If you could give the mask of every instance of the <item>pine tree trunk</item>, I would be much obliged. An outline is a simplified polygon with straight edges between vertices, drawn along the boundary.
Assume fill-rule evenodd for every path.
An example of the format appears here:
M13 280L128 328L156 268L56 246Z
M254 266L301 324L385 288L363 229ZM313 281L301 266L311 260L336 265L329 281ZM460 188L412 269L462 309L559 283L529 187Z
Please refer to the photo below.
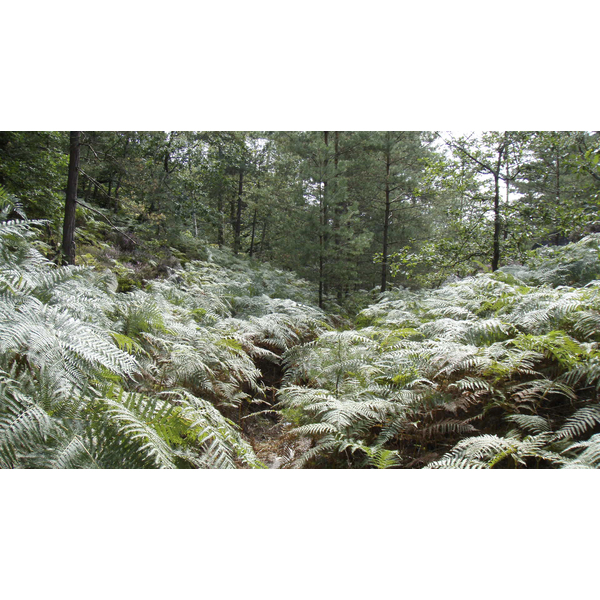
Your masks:
M561 199L560 192L560 160L559 153L558 144L555 145L556 163L556 202L557 206L560 206ZM561 234L558 230L555 236L555 245L559 245Z
M331 197L333 201L334 212L333 227L333 236L335 265L332 265L335 275L335 282L337 289L337 300L340 305L343 298L343 291L344 261L342 253L342 242L341 229L342 218L345 211L345 207L341 198L339 180L339 147L340 131L334 131L334 174L332 180L332 192Z
M505 181L506 187L506 195L505 206L507 211L510 204L510 182L509 159L508 148L506 154L506 173L505 177L506 177ZM503 240L506 241L508 237L508 233L509 233L507 224L506 223L503 229L502 236Z
M219 186L219 189L217 201L218 223L217 239L217 243L220 248L224 245L224 224L223 201L223 195L221 186Z
M386 169L385 192L385 207L383 232L382 261L381 284L381 293L385 292L387 288L388 264L388 244L389 222L391 209L390 194L390 188L389 179L391 162L390 155L390 149L388 144L386 151Z
M325 278L325 255L328 238L326 232L326 228L328 224L327 197L327 174L328 160L326 154L323 165L323 171L321 175L321 184L319 187L319 293L319 307L323 308L324 297L327 292ZM328 147L328 132L323 132L323 137L326 148Z
M263 251L265 244L267 228L267 219L265 219L263 223L263 228L260 245L258 253L260 257L262 257Z
M254 249L255 232L257 220L257 210L255 207L253 218L252 227L251 242L249 255L251 259L253 257Z
M242 206L243 184L243 176L244 172L243 169L240 169L239 179L238 194L236 212L235 218L234 237L234 254L238 254L240 247L241 223Z
M498 148L497 153L498 155L495 170L491 170L494 178L494 231L493 244L492 271L494 272L498 269L500 261L500 242L502 225L500 207L500 177L503 154L508 151L507 131L505 132L503 142Z
M113 210L115 214L118 212L119 206L119 193L121 185L122 179L122 173L120 173L117 180L115 191L113 207Z
M324 263L324 230L323 207L323 194L320 188L319 199L320 206L319 207L319 286L318 295L319 307L323 309L323 297L324 269L323 271Z
M82 197L87 200L88 194L88 189L90 182L86 179L85 178L82 188Z
M75 227L75 218L77 195L80 148L80 131L70 132L70 152L68 176L66 195L64 223L63 226L63 264L75 265L75 243L74 239Z
M494 209L494 226L493 249L493 255L491 268L493 272L498 269L500 260L500 242L501 224L499 200L500 195L499 184L499 175L497 172L494 174L495 182Z
M328 258L329 238L329 216L328 205L329 201L328 192L328 168L329 162L328 160L329 132L325 131L323 134L326 151L324 163L323 190L322 215L323 215L322 230L322 249L320 259L320 278L322 286L322 295L320 297L327 295L329 290L328 279L328 275L326 267L326 263Z

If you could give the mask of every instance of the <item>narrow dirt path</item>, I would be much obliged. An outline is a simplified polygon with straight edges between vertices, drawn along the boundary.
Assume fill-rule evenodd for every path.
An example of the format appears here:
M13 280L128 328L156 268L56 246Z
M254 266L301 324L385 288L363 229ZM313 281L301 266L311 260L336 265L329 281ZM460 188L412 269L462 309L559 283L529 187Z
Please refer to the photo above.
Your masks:
M286 468L310 447L310 440L306 438L291 438L286 434L292 429L292 425L284 421L282 415L276 415L278 422L260 415L246 419L244 429L246 438L252 446L258 458L270 469Z

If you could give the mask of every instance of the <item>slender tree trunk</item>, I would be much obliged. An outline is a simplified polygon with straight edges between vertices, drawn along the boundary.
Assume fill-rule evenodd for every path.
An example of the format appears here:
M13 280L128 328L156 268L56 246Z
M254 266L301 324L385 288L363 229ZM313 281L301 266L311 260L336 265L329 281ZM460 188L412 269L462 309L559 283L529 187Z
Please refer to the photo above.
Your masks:
M240 169L239 179L238 194L236 212L235 220L234 237L234 254L238 254L240 247L241 223L242 206L243 186L243 177L244 173L243 169Z
M230 200L229 205L229 219L232 230L233 231L235 231L235 223L236 205L235 198L231 196Z
M509 207L510 190L510 186L509 157L508 149L507 147L506 156L506 174L505 178L506 190L505 211L508 211ZM502 236L505 241L507 240L509 231L506 223L503 229L503 236Z
M119 209L119 194L123 179L123 173L125 170L125 165L121 164L118 172L118 176L114 195L113 210L116 215ZM125 141L122 159L123 157L123 163L127 157L130 140L128 136Z
M555 145L556 165L556 192L555 190L556 198L556 202L557 206L560 206L561 197L560 194L560 160L559 153L558 144ZM559 245L561 234L558 230L555 236L555 245Z
M90 183L89 180L85 179L82 188L82 197L87 200L88 194L88 188Z
M323 172L321 176L322 181L319 186L319 293L319 307L323 308L324 297L327 293L326 277L325 270L325 255L327 246L328 238L326 231L328 224L327 195L327 177L328 159L326 153L323 165ZM323 137L326 148L328 147L328 132L323 132Z
M333 235L334 241L334 251L335 263L334 268L337 291L337 300L340 305L343 298L343 287L344 259L342 253L342 247L341 224L345 206L340 196L339 173L339 149L340 131L334 131L334 171L332 193L332 197L334 209Z
M266 238L267 226L267 219L265 219L263 223L263 228L260 245L258 254L261 258L262 256Z
M75 265L75 243L74 239L75 227L75 218L77 195L79 162L80 152L80 131L70 132L70 152L68 176L66 195L64 223L63 226L63 264Z
M501 223L499 200L500 195L499 184L499 175L497 171L494 175L495 184L494 207L494 229L493 246L492 271L496 271L498 269L500 260L500 245Z
M252 227L251 242L249 255L251 259L253 257L254 249L255 232L257 220L257 210L255 207L253 218Z
M507 150L509 145L508 132L504 132L502 141L496 149L497 157L495 165L483 162L471 154L464 148L459 145L454 146L473 162L480 166L484 171L489 173L494 179L494 222L493 245L491 270L495 271L498 269L500 261L500 240L502 228L502 223L500 205L500 191L499 186L503 155Z
M561 199L560 192L560 158L559 154L558 143L555 147L556 159L556 196L557 204L560 204L560 197Z
M115 214L118 212L119 206L119 193L121 185L122 179L122 173L119 173L115 189L115 192L113 206L113 210Z
M387 288L388 266L388 244L389 222L391 209L390 194L390 184L389 180L391 161L389 143L386 149L386 169L385 192L385 210L384 217L383 240L382 253L383 257L382 261L381 284L381 293L385 292Z
M498 269L500 261L500 240L502 227L500 205L500 177L503 154L507 151L508 147L507 136L507 132L505 132L503 141L497 151L498 156L496 166L492 173L494 180L494 229L493 244L492 271L494 272Z
M318 294L319 300L319 307L323 309L323 284L324 274L323 270L324 262L323 258L324 254L324 230L323 207L323 194L321 186L319 184L319 257L319 289Z
M322 240L321 265L320 265L322 288L323 295L327 295L329 290L328 279L329 274L326 265L328 260L329 238L329 207L328 184L328 167L329 163L328 158L329 132L325 131L323 137L326 148L324 164L323 195L323 200L322 205L323 209Z
M92 195L94 184L90 181L89 180L89 184L85 189L83 196L86 203L89 203L91 195Z
M219 248L223 247L224 241L224 226L223 199L223 195L221 186L219 186L218 198L217 199L218 222L217 241Z

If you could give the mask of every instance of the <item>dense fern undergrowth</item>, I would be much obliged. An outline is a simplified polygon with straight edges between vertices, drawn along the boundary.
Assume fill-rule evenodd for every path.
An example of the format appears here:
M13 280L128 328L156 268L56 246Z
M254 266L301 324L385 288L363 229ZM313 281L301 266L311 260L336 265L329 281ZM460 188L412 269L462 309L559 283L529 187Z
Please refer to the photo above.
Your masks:
M592 235L564 248L544 248L533 254L529 266L511 266L490 274L481 274L432 290L413 291L402 289L387 293L380 301L359 313L356 331L326 332L315 341L288 351L285 358L289 367L280 403L299 417L295 434L312 436L313 448L296 462L297 466L472 468L596 468L600 463L600 407L597 396L600 385L600 288L599 235Z
M322 311L288 298L273 298L266 294L292 296L301 301L310 297L311 287L296 280L292 285L289 274L259 267L243 272L239 264L219 266L220 255L208 261L191 262L168 278L153 281L144 290L119 293L115 274L86 267L54 267L40 251L36 230L43 223L26 220L15 202L5 196L0 217L0 466L7 468L98 468L191 467L226 468L263 466L240 428L244 416L267 409L273 393L264 377L270 364L278 365L281 355L293 346L315 338L328 324Z
M592 235L565 248L540 248L525 266L512 266L447 284L437 290L393 290L359 313L354 326L344 326L313 306L314 288L291 275L211 248L205 261L193 261L140 289L120 292L114 272L86 267L55 267L45 256L37 233L42 222L28 221L13 198L3 197L0 216L0 467L9 468L263 468L244 424L261 419L286 422L281 432L281 449L292 448L297 439L307 442L302 453L282 452L282 468L597 468L600 464L600 284L599 235Z

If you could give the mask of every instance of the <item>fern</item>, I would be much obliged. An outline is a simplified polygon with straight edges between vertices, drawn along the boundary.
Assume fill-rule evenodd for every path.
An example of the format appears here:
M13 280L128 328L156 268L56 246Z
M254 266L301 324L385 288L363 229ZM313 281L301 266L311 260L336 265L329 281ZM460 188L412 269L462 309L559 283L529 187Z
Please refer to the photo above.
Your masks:
M600 404L594 404L582 408L576 411L564 424L556 434L556 439L572 439L583 434L590 429L600 425Z

